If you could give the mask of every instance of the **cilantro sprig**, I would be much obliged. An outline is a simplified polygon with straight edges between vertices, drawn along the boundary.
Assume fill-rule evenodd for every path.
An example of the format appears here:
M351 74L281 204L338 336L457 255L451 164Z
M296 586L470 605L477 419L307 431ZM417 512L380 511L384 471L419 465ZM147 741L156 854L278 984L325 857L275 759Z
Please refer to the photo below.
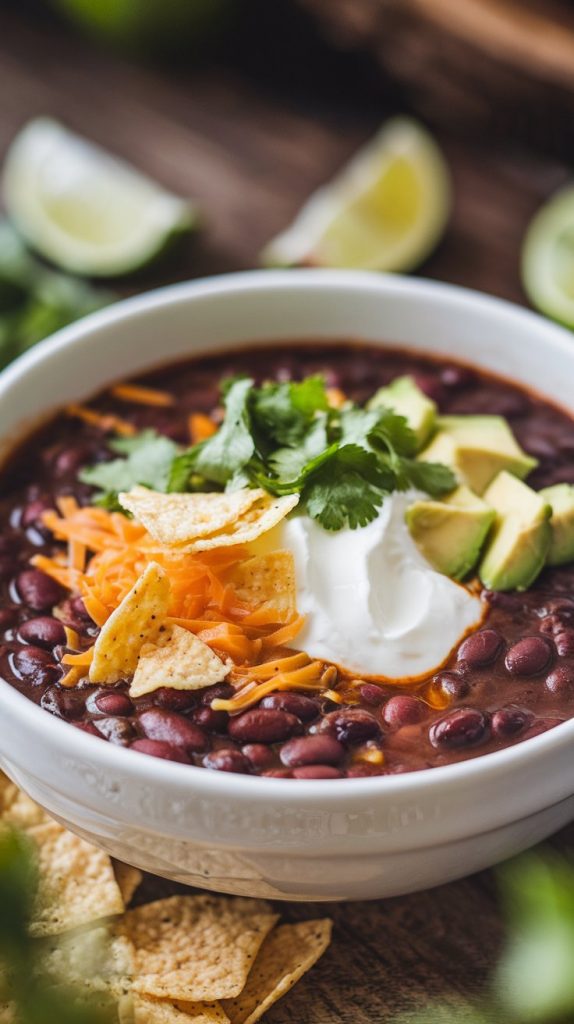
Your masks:
M223 488L230 490L243 486L259 486L276 495L300 494L299 508L318 520L327 531L365 526L376 517L386 494L415 487L437 497L455 487L455 477L446 466L416 461L417 441L405 418L386 408L368 411L348 401L342 409L330 409L323 379L315 376L299 382L269 383L257 388L251 378L239 378L226 383L223 388L225 416L218 433L174 458L168 482L169 491Z

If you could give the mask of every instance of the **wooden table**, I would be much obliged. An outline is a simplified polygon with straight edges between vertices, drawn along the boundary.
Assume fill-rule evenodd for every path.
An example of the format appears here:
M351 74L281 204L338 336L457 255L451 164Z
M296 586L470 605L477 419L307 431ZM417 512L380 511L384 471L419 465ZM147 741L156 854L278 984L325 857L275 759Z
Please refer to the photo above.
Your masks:
M280 31L269 33L271 16L286 17L286 4L262 5L236 38L232 52L197 71L148 69L110 55L48 18L5 5L0 13L0 154L25 119L42 114L54 115L137 164L175 191L196 198L203 213L204 230L167 264L124 286L127 292L182 278L256 266L261 245L288 221L310 191L331 174L393 107L394 98L362 62L329 56L300 20L287 18ZM284 905L285 917L293 919L328 912L337 922L333 947L310 976L268 1014L269 1024L379 1024L436 998L459 1011L452 1018L464 1020L460 1008L480 990L496 958L502 934L493 874L487 872L438 889L384 902L321 907ZM518 273L518 249L528 218L544 196L568 177L565 167L532 153L493 150L480 138L474 148L441 137L453 171L456 201L451 226L440 248L424 268L424 274L523 302ZM172 890L169 884L149 878L143 891L147 896ZM573 827L553 840L563 849L574 841ZM251 46L255 26L268 33L266 42Z

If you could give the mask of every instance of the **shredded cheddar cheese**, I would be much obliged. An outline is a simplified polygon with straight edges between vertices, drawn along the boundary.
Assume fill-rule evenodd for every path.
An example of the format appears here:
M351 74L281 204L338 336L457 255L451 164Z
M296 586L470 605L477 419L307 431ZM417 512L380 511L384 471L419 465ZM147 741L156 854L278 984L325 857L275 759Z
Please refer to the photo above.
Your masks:
M112 388L110 393L114 397L122 401L156 407L169 407L175 405L175 399L170 393L155 389L127 383L118 385Z
M133 436L136 432L136 427L131 423L113 414L103 414L84 406L76 404L71 404L66 407L66 412L69 416L81 419L85 423L95 426L106 432L115 432L123 436Z

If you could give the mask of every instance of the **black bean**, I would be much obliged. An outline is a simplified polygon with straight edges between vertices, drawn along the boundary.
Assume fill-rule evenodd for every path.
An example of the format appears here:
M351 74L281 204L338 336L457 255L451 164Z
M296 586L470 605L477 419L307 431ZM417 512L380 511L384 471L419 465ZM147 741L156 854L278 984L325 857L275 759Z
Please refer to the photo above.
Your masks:
M213 700L218 699L226 700L233 696L235 691L231 684L225 682L221 682L203 689L200 693L200 699L202 703L210 706Z
M321 734L326 733L334 737L342 743L349 746L366 741L380 735L381 729L379 722L371 713L364 709L356 708L334 710L324 717L316 727L316 733Z
M260 704L261 708L282 710L294 715L302 721L310 721L317 717L319 713L319 709L317 703L310 698L304 695L286 691L265 696Z
M321 764L312 764L294 768L292 771L292 777L298 779L331 779L343 777L343 773L338 769L331 765Z
M19 636L24 642L51 649L66 642L66 636L64 627L58 619L48 616L40 616L26 621L20 625L19 632Z
M227 725L229 720L229 716L227 712L214 710L210 707L202 705L193 710L190 715L190 719L202 728L210 732L223 733L227 732Z
M450 703L463 699L468 695L469 689L468 681L458 671L442 671L434 676L432 682L432 689L440 699L445 700Z
M428 715L429 709L421 700L411 695L401 694L390 698L383 708L382 717L384 722L393 729L398 729L406 725L410 725L418 723Z
M507 670L514 675L534 675L542 672L548 665L552 657L552 644L545 636L527 636L515 643L507 652L505 662Z
M208 754L203 760L203 765L208 769L232 773L248 773L250 768L250 763L247 759L240 751L235 748L221 748Z
M458 659L464 661L473 668L483 667L494 662L498 656L503 646L503 639L500 633L493 628L482 629L466 638L458 649Z
M105 717L94 720L96 728L107 740L116 745L128 746L135 735L135 730L131 723L125 718L119 717Z
M182 715L166 710L158 708L151 708L139 713L137 717L139 725L147 738L168 743L172 746L180 747L188 751L199 753L209 749L209 739L203 730Z
M546 677L545 684L546 689L552 694L559 697L570 697L574 696L574 668L562 666L558 666Z
M133 711L133 705L128 695L122 692L101 692L92 695L93 707L96 712L111 716L129 716Z
M13 655L13 667L19 678L24 679L32 685L37 686L55 682L59 674L59 670L50 653L42 648L29 646L20 649Z
M131 743L130 749L135 750L156 757L187 764L190 764L190 758L182 747L176 745L172 745L164 741L145 738L138 739ZM92 731L97 735L101 735L92 723L88 723Z
M241 743L271 743L287 739L301 731L301 723L297 717L285 711L266 708L254 708L230 719L228 726L229 735Z
M341 743L333 737L323 733L323 735L310 735L290 740L282 748L280 752L280 760L285 766L290 768L321 763L337 765L344 759L345 749Z
M258 743L248 744L242 747L242 754L246 757L253 768L258 771L262 771L268 769L273 765L275 758L273 753L269 746Z
M521 732L529 725L533 718L533 713L527 710L515 707L507 707L498 710L493 714L491 724L493 734L499 738L503 739L510 738Z
M55 716L69 721L81 718L85 711L85 703L83 694L76 689L68 689L60 687L56 684L48 687L44 692L40 701L40 706Z
M179 690L168 687L161 687L152 693L153 703L168 710L178 712L184 712L193 708L196 703L196 694L192 691Z
M429 731L429 737L432 744L438 748L443 747L449 749L455 749L472 746L482 741L487 737L488 729L488 720L484 713L477 709L469 708L460 708L450 712L437 722L433 723Z
M387 695L383 689L376 684L370 683L365 683L360 688L359 692L363 701L371 706L379 706L385 703Z
M557 652L560 657L568 657L574 654L574 629L563 629L554 636L554 640Z
M42 612L50 609L62 599L64 592L58 583L46 574L37 569L26 569L19 573L16 582L16 588L19 595L24 604L34 611Z

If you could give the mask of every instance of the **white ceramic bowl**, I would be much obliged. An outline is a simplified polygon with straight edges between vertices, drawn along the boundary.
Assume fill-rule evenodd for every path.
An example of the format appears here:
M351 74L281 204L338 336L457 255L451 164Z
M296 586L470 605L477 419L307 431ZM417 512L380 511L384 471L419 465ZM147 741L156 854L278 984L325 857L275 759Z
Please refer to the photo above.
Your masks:
M148 757L103 742L47 715L8 685L0 682L0 765L37 801L71 828L131 864L191 884L227 892L305 900L367 898L393 895L441 883L490 865L544 838L574 816L574 720L507 750L446 767L401 776L335 781L288 781L212 772ZM271 339L354 338L401 345L460 358L533 387L573 411L574 346L570 334L530 313L470 291L423 281L345 272L291 271L240 274L175 286L118 304L68 328L30 352L0 376L0 444L7 449L27 424L66 402L84 398L112 380L174 358Z

